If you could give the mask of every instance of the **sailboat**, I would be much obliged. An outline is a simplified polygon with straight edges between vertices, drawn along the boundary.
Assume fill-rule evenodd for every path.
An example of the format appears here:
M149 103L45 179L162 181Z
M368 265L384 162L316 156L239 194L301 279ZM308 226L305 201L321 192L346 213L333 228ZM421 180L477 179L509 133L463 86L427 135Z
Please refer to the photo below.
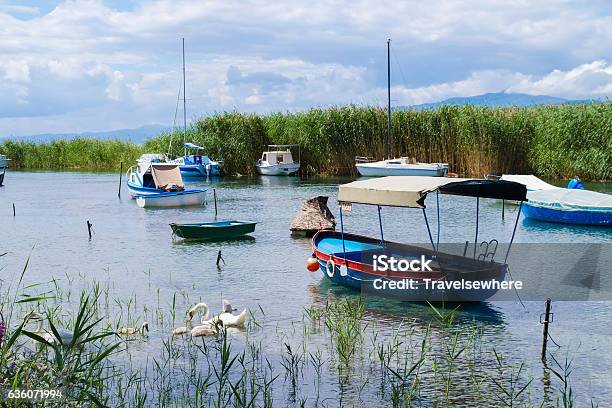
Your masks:
M219 162L211 159L206 155L201 153L204 149L204 147L187 142L186 115L186 91L185 68L185 42L183 37L182 41L183 81L183 135L184 155L168 162L179 165L180 172L183 177L192 177L205 178L220 175L221 168ZM196 154L187 154L189 150L194 150Z
M387 118L388 122L387 131L387 160L375 161L362 157L356 157L356 168L360 175L365 176L379 177L384 176L446 176L448 172L448 163L424 163L418 162L413 158L406 157L392 158L391 144L392 130L391 116L390 75L390 45L391 39L387 39L387 75L388 101Z

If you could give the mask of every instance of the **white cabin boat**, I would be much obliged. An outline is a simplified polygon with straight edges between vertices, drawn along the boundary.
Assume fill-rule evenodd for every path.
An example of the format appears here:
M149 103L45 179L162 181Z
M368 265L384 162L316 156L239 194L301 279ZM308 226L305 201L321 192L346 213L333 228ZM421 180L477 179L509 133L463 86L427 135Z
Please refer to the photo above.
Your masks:
M0 155L0 170L3 170L9 167L9 163L10 159L5 155Z
M287 176L297 173L300 167L299 157L297 163L293 159L292 153L289 148L298 145L269 145L268 147L269 151L263 152L262 157L256 164L257 170L261 175L276 175Z
M361 162L357 161L356 168L360 175L370 177L395 176L425 176L442 177L448 175L448 164L444 163L420 163L413 159L406 157L399 157L401 158L370 162Z
M0 186L4 185L3 184L6 171L8 168L10 159L6 156L4 155L0 155Z

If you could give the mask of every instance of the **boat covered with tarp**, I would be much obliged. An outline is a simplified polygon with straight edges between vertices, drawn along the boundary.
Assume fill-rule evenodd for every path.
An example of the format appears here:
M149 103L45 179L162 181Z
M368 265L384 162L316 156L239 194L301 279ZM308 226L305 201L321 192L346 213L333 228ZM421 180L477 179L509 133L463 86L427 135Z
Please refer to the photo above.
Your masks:
M137 165L130 168L127 172L127 179L128 189L132 197L135 198L139 207L173 207L203 205L205 202L205 196L206 190L200 189L185 189L185 184L182 178L180 170L177 164L168 163L163 155L151 154L145 154L137 161Z
M500 177L501 180L518 182L525 185L528 191L548 190L552 190L560 188L556 186L552 185L533 175L525 174L515 175L517 174L505 174Z
M552 190L530 191L528 194L528 201L523 204L522 210L526 218L559 223L589 225L612 226L612 195L586 190L557 188Z
M502 262L494 259L498 241L494 239L479 244L479 204L481 198L525 201L527 190L523 184L511 181L417 176L391 176L374 179L361 180L339 186L338 196L341 231L318 231L312 239L313 256L324 276L332 282L365 291L412 301L483 301L497 292L497 286L477 287L476 282L503 282L507 271L507 260L518 222L517 216L509 246ZM435 193L435 199L439 203L439 194L456 195L476 198L475 214L476 228L472 251L468 251L468 241L462 254L445 253L439 250L440 217L438 213L437 243L433 238L427 216L425 201L430 193ZM431 247L398 243L385 240L381 212L384 207L401 207L422 211L430 241ZM377 206L380 238L376 238L344 232L343 212L351 211L353 203ZM418 260L430 259L429 270L378 270L375 264L382 256L405 260L409 263ZM410 290L394 290L402 283L411 285ZM495 249L477 253L482 244Z

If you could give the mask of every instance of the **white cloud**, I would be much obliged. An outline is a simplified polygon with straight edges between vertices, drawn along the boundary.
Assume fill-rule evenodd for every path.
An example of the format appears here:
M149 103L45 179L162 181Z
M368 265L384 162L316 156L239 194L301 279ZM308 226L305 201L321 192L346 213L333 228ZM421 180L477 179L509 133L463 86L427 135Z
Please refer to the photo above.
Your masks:
M385 37L392 36L394 57L393 104L414 104L501 90L576 98L605 97L611 94L612 19L604 2L567 2L563 0L536 3L525 0L396 2L385 4L364 0L350 1L270 2L265 0L200 2L160 0L138 3L129 11L106 6L102 0L65 0L45 15L36 7L0 5L0 74L3 79L0 90L0 133L29 133L46 125L55 131L104 129L117 124L128 127L153 122L167 122L173 117L180 80L180 36L187 37L187 90L189 117L219 110L238 109L263 112L347 103L385 103ZM398 75L397 59L403 74Z

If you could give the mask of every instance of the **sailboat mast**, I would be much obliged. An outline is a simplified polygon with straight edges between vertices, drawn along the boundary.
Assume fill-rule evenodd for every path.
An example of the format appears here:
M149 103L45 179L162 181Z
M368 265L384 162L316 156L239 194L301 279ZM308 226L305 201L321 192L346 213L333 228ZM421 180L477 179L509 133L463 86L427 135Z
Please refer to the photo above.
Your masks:
M392 124L391 107L390 81L390 44L391 40L389 37L387 40L387 80L388 102L388 106L387 119L388 123L387 144L387 159L391 159L392 152L391 145Z
M182 54L183 86L183 107L184 137L184 155L187 156L187 151L185 146L186 142L187 135L186 124L186 91L185 68L185 40L186 39L182 38Z

